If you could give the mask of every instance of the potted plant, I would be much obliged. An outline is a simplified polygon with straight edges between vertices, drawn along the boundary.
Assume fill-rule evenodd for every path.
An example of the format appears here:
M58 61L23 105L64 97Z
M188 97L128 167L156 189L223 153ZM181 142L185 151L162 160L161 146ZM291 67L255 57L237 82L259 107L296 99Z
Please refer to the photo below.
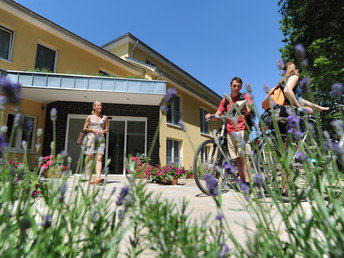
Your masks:
M43 159L43 163L41 166L42 174L47 178L58 178L62 176L63 172L68 171L70 164L63 165L58 162L55 160L53 155L49 155L51 156L45 156Z
M151 181L163 184L174 185L176 185L178 183L178 179L183 175L183 169L178 168L171 165L167 165L162 167L158 165L156 169L150 175L150 177Z

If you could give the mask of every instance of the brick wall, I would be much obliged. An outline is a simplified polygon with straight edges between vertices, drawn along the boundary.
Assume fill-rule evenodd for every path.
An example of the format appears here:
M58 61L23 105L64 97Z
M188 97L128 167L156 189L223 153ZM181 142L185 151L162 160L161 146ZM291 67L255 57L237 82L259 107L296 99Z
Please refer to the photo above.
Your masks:
M50 117L50 111L53 107L57 109L56 134L56 154L64 150L68 114L90 114L92 110L92 103L82 102L73 102L57 101L47 105L47 115L45 125L45 132L43 146L43 155L50 155L50 144L53 138L53 126ZM147 152L150 150L153 139L159 120L159 106L112 104L103 103L103 107L102 114L109 116L143 117L147 117ZM157 140L152 155L152 164L154 165L159 164L159 142Z

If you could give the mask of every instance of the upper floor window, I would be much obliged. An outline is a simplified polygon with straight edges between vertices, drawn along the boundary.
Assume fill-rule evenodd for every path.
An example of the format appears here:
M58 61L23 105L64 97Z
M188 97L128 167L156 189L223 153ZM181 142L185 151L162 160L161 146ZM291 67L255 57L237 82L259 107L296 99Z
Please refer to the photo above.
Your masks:
M37 69L49 72L54 72L55 70L56 51L42 45L38 44L37 43L37 48L35 65L35 69Z
M167 165L171 165L170 164L174 166L179 167L181 166L181 162L180 153L181 142L174 140L167 139L167 147L166 152L167 156L166 157L166 161Z
M3 59L10 61L12 57L13 38L13 31L12 31L1 26L0 27L0 58Z
M151 66L155 67L157 66L148 59L145 59L145 63Z
M180 99L178 96L174 96L174 97L167 113L167 122L174 125L178 125L178 123L181 117L180 106Z
M18 115L17 119L21 121L22 122L22 126L18 126L16 130L13 133L12 143L11 146L7 146L11 149L17 151L23 151L23 147L22 144L24 140L27 144L28 148L26 149L30 152L34 151L34 136L33 134L35 130L36 120L36 118L32 116L22 115L18 114ZM7 116L7 138L9 143L10 139L15 122L16 119L16 115L14 114L9 113Z
M110 74L102 70L99 70L98 75L101 76L112 76Z
M200 129L201 133L206 134L208 135L209 133L209 122L206 122L205 120L205 116L208 112L206 110L202 109L200 109Z

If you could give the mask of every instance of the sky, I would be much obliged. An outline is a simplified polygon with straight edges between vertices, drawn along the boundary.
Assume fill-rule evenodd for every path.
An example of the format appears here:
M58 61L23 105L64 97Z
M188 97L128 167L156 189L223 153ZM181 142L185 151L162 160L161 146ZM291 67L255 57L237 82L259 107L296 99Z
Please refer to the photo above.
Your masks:
M232 77L240 76L244 82L252 85L255 104L260 107L266 93L263 89L265 84L271 88L276 85L280 78L276 63L280 56L279 48L283 46L282 40L283 36L279 29L281 16L278 12L277 0L181 0L72 0L18 0L17 2L46 18L95 44L100 46L128 32L132 34L200 81L220 95L224 92L230 93L229 85Z

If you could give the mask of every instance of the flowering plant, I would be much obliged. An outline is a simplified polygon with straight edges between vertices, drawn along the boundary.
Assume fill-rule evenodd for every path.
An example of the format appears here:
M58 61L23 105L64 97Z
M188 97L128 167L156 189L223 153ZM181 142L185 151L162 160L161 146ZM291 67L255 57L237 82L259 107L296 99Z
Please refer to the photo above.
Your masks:
M42 169L40 170L46 173L51 170L52 170L53 174L58 171L61 174L69 169L70 165L70 164L66 163L68 164L64 165L59 162L55 160L54 155L51 155L43 157L43 162L40 168Z
M187 170L186 170L183 168L174 167L173 165L169 165L163 166L158 165L155 169L150 170L148 174L147 172L147 178L154 182L158 182L167 183L171 181L172 181L173 178L180 178L181 176L186 174ZM148 177L149 174L149 179Z

